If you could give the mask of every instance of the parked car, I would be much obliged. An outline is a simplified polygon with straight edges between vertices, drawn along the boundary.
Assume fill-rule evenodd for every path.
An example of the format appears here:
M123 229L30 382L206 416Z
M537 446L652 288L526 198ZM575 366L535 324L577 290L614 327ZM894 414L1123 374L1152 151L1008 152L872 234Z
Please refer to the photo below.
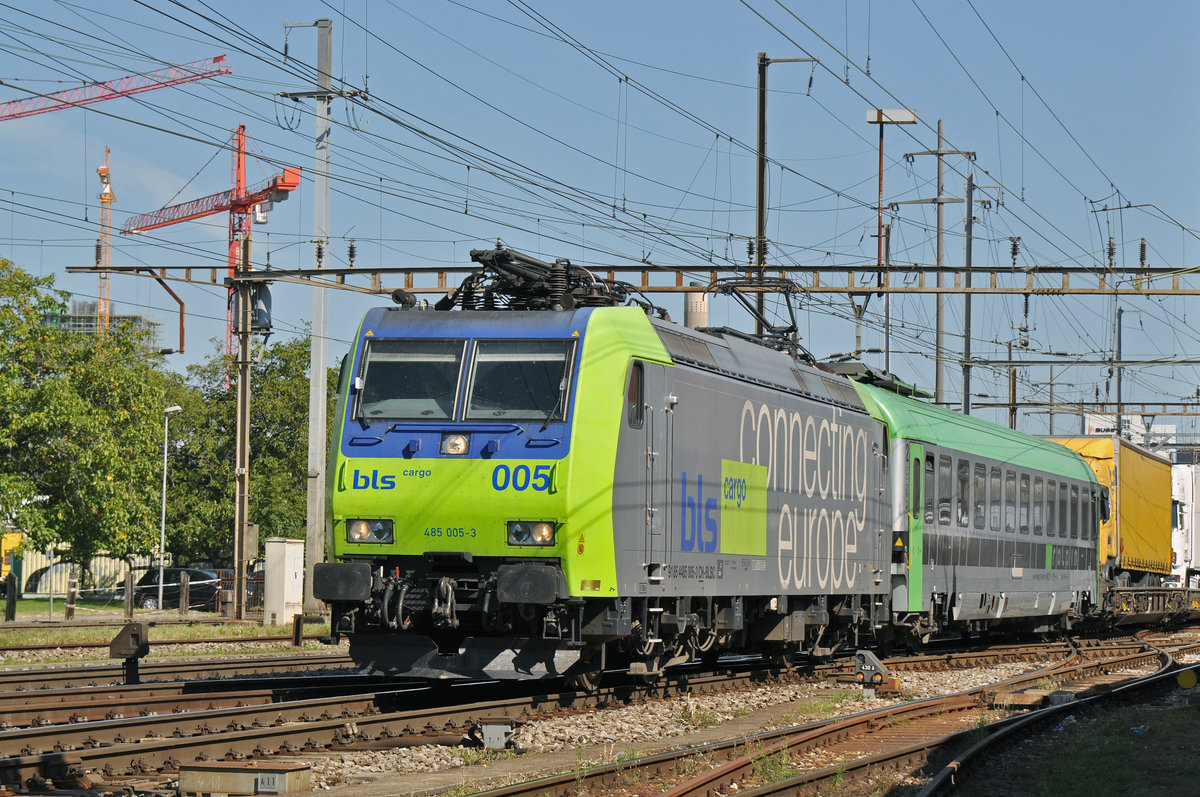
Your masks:
M162 602L163 606L159 606L159 568L151 568L144 572L138 580L134 588L134 602L136 606L150 610L179 606L182 577L185 572L189 576L189 608L209 610L216 611L221 576L214 570L186 567L163 567Z

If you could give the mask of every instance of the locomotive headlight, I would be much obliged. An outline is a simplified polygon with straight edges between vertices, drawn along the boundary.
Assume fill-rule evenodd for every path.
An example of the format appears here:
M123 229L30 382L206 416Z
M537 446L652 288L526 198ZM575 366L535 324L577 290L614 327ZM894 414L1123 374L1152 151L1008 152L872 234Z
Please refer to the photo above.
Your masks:
M556 527L555 523L547 521L508 521L507 526L507 540L510 545L550 546L554 544Z
M354 543L370 543L383 544L392 543L394 539L392 520L372 519L352 519L347 521L347 541Z
M440 449L441 453L445 455L460 456L468 453L470 445L470 439L469 435L450 433L442 435Z

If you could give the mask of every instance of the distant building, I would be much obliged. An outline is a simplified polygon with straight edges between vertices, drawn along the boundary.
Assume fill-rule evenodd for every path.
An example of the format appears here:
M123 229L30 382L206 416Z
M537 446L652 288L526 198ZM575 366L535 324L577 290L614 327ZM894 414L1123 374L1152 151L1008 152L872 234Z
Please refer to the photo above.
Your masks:
M43 325L57 329L94 335L97 331L97 301L72 300L70 314L48 314L43 317ZM110 327L116 327L127 323L132 325L135 330L147 330L152 334L147 346L156 350L159 346L159 334L160 322L151 320L139 315L131 315L110 313L109 320Z
M1154 415L1128 414L1121 416L1121 425L1120 436L1136 444L1176 461L1177 426L1173 424L1154 424ZM1111 414L1084 413L1084 434L1116 435L1116 416Z

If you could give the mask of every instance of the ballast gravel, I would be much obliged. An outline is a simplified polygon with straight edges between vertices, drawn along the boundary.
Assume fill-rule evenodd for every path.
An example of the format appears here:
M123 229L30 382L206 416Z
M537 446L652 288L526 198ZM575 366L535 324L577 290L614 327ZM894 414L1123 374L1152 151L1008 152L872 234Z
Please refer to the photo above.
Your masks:
M1012 678L1036 668L1035 664L1014 663L952 672L901 674L902 695L894 698L863 698L861 689L851 685L823 683L765 686L714 694L681 697L533 721L519 727L514 737L518 758L528 762L527 772L516 777L511 776L513 760L504 761L513 781L550 773L544 768L546 754L573 750L572 766L590 765L648 754L651 743L657 750L689 746L690 738L702 730L719 732L720 725L773 708L771 721L755 727L763 731L856 713L905 701L948 694ZM430 745L379 751L348 752L311 760L314 789L343 791L345 786L370 783L388 777L440 771L477 763L483 758L477 750Z

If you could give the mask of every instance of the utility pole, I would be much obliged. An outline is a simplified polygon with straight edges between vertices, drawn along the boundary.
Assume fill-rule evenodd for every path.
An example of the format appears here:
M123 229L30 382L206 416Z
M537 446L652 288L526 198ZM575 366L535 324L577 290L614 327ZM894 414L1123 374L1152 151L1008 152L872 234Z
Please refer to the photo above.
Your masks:
M234 331L237 342L235 363L237 370L236 395L236 420L234 558L235 576L234 617L239 620L245 619L245 544L249 505L251 372L251 358L252 282L235 280L233 285L234 297ZM248 232L230 245L237 248L236 272L241 275L250 271L250 242Z
M970 414L971 401L970 390L971 326L971 296L969 292L964 294L963 341L963 357L962 368L963 374L961 411L965 416ZM970 288L971 284L973 261L973 195L974 191L973 172L969 172L966 178L964 242L964 269L965 287ZM939 313L939 336L941 330Z
M1117 306L1115 313L1115 339L1116 391L1116 433L1119 437L1123 437L1122 430L1122 419L1124 412L1122 397L1122 377L1123 373L1122 354L1122 322L1123 308Z
M305 614L313 615L323 612L322 604L312 596L313 568L324 559L325 472L326 462L327 364L326 345L327 303L326 291L317 280L313 282L310 360L309 428L307 471L305 574L303 609ZM332 90L332 19L322 18L310 23L286 23L284 28L317 27L317 91L286 93L281 96L293 99L312 97L316 102L316 149L314 179L314 271L324 270L324 260L329 254L329 193L331 114L332 99L356 94Z
M944 236L944 204L963 202L963 200L944 196L944 157L948 155L961 155L974 162L976 156L973 151L945 150L943 120L939 119L937 127L938 143L936 150L904 154L905 159L911 162L917 155L934 155L937 159L936 198L930 199L912 200L896 204L925 203L933 202L936 206L936 246L937 286L940 291L936 294L935 387L935 402L941 405L945 400L945 357L944 336L945 294L940 290L944 285L943 269L945 265Z
M891 325L890 302L890 292L884 294L884 370L886 374L891 375L890 362ZM884 225L883 232L885 243L885 252L884 263L890 271L891 264L890 249L890 230L891 224Z
M767 67L772 63L803 62L817 62L819 58L800 58L770 59L765 52L759 52L757 57L758 73L757 96L757 131L756 186L756 227L754 247L754 263L758 280L763 280L767 259L766 220L766 184L767 148ZM756 296L756 335L760 335L764 332L762 320L765 316L765 294L760 290Z

